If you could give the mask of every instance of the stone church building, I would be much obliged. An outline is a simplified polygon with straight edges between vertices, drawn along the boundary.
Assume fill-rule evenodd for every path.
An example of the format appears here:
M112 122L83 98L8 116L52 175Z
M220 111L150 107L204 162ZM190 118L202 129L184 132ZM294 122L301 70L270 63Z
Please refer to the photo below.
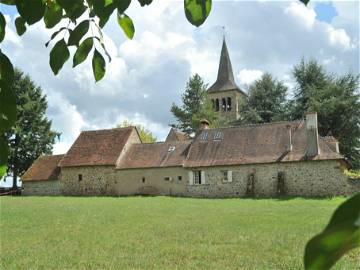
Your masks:
M339 152L338 141L332 137L322 137L318 135L317 113L309 113L304 120L211 129L205 119L192 139L182 132L172 129L164 142L142 143L136 127L132 127L90 131L83 131L65 155L47 156L40 156L22 177L24 195L111 195L115 196L136 195L162 195L208 197L232 197L257 196L270 197L282 195L321 196L343 195L360 192L360 185L347 178L342 171L347 164ZM207 90L215 110L229 121L239 119L239 101L246 94L236 85L226 44L224 40L221 55L217 81Z

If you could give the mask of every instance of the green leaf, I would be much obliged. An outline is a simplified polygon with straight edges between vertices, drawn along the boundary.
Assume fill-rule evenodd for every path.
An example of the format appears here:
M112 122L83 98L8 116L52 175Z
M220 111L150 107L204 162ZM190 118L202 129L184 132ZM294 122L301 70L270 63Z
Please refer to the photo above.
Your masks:
M7 5L15 5L15 0L0 0L0 3Z
M79 64L86 60L87 57L93 46L93 37L92 39L91 37L84 40L77 49L74 55L73 60L73 67L75 67Z
M14 77L14 70L12 65L8 57L0 51L0 79L4 81L6 84L11 85L12 85Z
M204 22L208 16L211 10L212 2L212 0L184 0L184 4L185 14L188 21L192 24L198 27L199 26L204 23Z
M131 0L116 0L115 2L116 8L117 6L118 13L122 14L123 13L124 13L129 6L131 2Z
M9 128L13 125L16 120L16 97L14 92L8 84L2 80L0 80L0 132L1 132Z
M142 6L146 5L150 5L152 2L152 0L138 0L141 5Z
M125 14L118 14L117 18L118 22L118 23L123 30L127 37L131 39L133 38L135 31L135 29L132 21L130 17Z
M5 34L6 21L2 13L0 11L0 42L2 42L4 38Z
M42 19L43 16L45 11L45 4L43 0L33 0L29 1L23 0L16 0L16 6L19 13L24 20L30 25L35 23Z
M25 25L26 21L21 17L17 17L15 20L15 23L17 34L20 36L24 34L26 30L26 26Z
M311 239L307 244L305 249L304 262L305 268L306 270L319 269L329 269L347 252L352 249L360 246L360 194L357 194L343 203L337 208L325 230Z
M63 13L61 6L57 3L57 2L53 1L47 6L46 7L44 16L44 20L46 28L51 28L58 24L61 21Z
M75 20L83 14L87 8L83 3L83 0L57 0L58 4L64 9L67 17L74 21Z
M67 29L66 27L61 27L60 29L56 31L52 34L50 40L44 44L46 45L44 46L48 47L48 46L51 41L52 40L61 32L64 30L68 30Z
M95 49L92 61L92 65L94 77L96 82L102 79L105 74L105 61L102 55Z
M78 46L79 43L82 37L88 32L89 26L89 20L84 20L86 21L83 21L79 24L76 27L71 33L69 37L68 44L68 46L72 46L74 45Z
M311 1L309 0L299 0L306 5Z
M51 68L56 76L64 64L68 59L70 55L69 51L64 39L58 41L53 48L50 53L50 64Z
M103 0L96 0L95 2L94 0L93 9L94 13L100 18L99 25L102 29L106 23L116 7L114 3L111 3L105 6L105 1Z

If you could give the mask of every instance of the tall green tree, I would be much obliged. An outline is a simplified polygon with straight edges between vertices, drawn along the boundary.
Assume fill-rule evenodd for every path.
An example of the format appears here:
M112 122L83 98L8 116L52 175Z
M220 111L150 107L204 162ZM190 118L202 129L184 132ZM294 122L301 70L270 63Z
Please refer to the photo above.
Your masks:
M264 73L261 78L253 82L249 87L249 92L247 97L243 98L240 104L240 119L234 124L262 123L284 120L285 119L287 87L282 82L277 80L269 73Z
M177 123L172 125L172 126L177 128L190 135L198 129L200 120L205 117L211 124L218 123L218 118L217 114L213 111L212 106L208 100L206 91L207 87L202 78L198 74L194 74L189 80L186 85L185 91L182 96L182 101L183 105L179 106L173 103L171 109L172 114L174 115L177 120Z
M320 136L333 135L339 142L340 152L348 158L354 167L360 168L360 104L359 81L359 75L348 73L344 75L337 75L329 73L318 63L314 60L307 61L303 60L293 68L293 73L296 83L293 100L291 101L290 112L290 118L295 119L300 119L304 117L306 112L314 111L318 113L319 129Z
M46 116L47 103L46 96L42 94L42 89L33 82L30 77L19 70L15 69L14 81L11 88L15 93L16 97L17 119L14 126L5 132L5 136L9 146L8 170L13 173L13 188L16 188L16 177L22 175L39 156L43 154L51 154L55 139L61 135L51 129L51 122Z
M143 143L151 143L156 142L157 138L156 137L151 131L147 129L143 126L139 124L134 124L133 122L126 120L123 121L123 122L116 126L120 128L132 126L136 126L137 129L139 133L140 138Z

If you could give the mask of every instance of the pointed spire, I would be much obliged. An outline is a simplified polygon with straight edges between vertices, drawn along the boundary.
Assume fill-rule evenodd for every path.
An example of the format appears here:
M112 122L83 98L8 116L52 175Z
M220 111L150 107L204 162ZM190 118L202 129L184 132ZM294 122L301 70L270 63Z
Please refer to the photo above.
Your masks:
M242 92L236 84L234 78L232 66L225 39L224 35L221 53L219 66L217 79L215 83L208 89L208 92L216 92L230 90L237 90L241 92Z
M218 72L218 74L217 81L221 81L226 82L224 81L229 81L234 84L235 84L233 72L231 63L227 47L225 39L225 36L223 39L222 49L221 51L220 62Z

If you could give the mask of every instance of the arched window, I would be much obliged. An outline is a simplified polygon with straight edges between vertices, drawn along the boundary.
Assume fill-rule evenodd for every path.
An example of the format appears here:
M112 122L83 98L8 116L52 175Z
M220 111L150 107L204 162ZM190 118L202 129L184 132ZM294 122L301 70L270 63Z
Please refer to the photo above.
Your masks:
M226 111L226 99L224 98L222 98L222 110L225 111Z
M231 97L228 97L227 100L227 110L230 111L231 111L232 107L232 104Z
M219 103L219 99L216 99L215 102L215 111L219 111L220 104Z

